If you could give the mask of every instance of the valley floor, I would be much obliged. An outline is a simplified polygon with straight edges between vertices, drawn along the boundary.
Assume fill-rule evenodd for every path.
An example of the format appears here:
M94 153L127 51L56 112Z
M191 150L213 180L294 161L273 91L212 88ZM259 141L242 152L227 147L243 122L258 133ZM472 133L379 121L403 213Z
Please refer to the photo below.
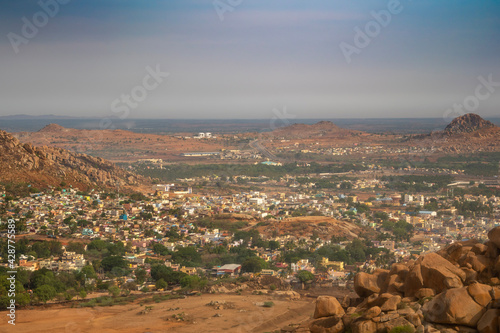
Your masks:
M274 299L270 296L264 295L254 295L245 293L241 295L215 294L206 294L179 299L147 304L153 307L151 311L145 314L140 313L146 307L137 303L110 307L80 308L52 307L46 309L38 308L17 310L15 328L8 324L5 310L0 312L0 316L5 319L0 323L0 332L14 331L18 333L38 332L45 333L69 332L73 333L96 332L108 333L117 332L129 333L142 332L218 332L222 331L239 332L265 332L277 330L290 324L298 324L311 318L314 310L314 304L315 298L305 297L295 301ZM213 301L226 302L226 308L218 309L214 306L206 305ZM274 302L274 307L262 307L263 302ZM180 321L173 318L174 314L185 319Z

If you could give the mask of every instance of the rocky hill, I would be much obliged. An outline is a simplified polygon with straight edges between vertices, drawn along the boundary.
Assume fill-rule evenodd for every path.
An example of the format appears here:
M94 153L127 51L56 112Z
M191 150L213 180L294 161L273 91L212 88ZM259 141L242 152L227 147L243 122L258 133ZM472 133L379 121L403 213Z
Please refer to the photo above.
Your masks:
M336 298L327 296L317 297L314 319L309 326L311 332L350 332L357 333L388 332L468 332L491 333L500 332L500 226L489 232L487 242L483 244L473 240L455 243L437 253L431 253L423 255L415 261L393 264L390 270L379 269L372 273L358 273L354 280L354 288L359 298L346 297L339 302Z
M276 137L282 137L290 139L304 139L309 138L328 137L349 136L358 135L363 132L349 130L347 129L341 128L329 121L321 121L313 125L301 124L295 124L285 127L274 130L271 134Z
M458 134L469 133L474 132L478 130L495 127L495 125L489 121L485 120L477 114L470 113L456 118L445 128L444 132L449 135Z
M37 132L42 133L54 133L67 132L70 130L65 128L64 127L57 124L52 123L44 127Z
M326 240L330 240L333 236L342 238L353 239L361 237L366 238L375 237L376 233L371 229L363 228L353 223L323 216L306 216L302 217L292 217L281 220L279 222L271 223L257 227L258 233L271 237L272 234L285 235L289 234L296 235L300 235L304 237L311 237L314 233L321 239Z
M62 181L79 188L116 186L119 181L124 186L134 186L144 181L135 174L122 170L104 159L71 152L58 148L44 146L36 147L28 143L22 143L10 134L4 131L0 131L0 175L0 182L26 182L41 187L50 186L58 186Z
M500 127L499 127L475 114L467 114L454 119L441 131L436 131L429 134L412 135L403 140L404 143L413 146L437 149L445 153L458 154L484 152L494 152L499 151L500 147Z

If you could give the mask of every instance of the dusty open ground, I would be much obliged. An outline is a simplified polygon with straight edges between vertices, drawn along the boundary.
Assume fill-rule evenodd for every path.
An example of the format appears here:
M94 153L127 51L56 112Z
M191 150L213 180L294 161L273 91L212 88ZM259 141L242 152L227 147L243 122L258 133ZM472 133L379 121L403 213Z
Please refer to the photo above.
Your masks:
M184 299L170 300L147 304L154 307L148 314L139 314L146 307L137 303L108 307L82 308L53 307L46 309L39 308L22 310L18 309L15 328L7 323L6 311L1 312L0 332L41 332L69 332L73 333L86 332L204 332L218 332L222 331L237 332L265 332L279 329L290 324L297 324L309 319L312 315L314 310L314 298L304 297L295 301L274 299L270 296L246 294L240 295L216 294L206 294L199 296L192 296ZM226 309L217 309L213 306L207 306L211 301L226 302L230 308ZM260 306L265 301L273 301L275 306L268 308ZM186 321L177 321L171 316L182 314Z
M322 216L309 216L305 217L294 217L286 218L280 221L266 225L257 227L259 233L270 237L275 231L280 235L303 235L305 236L312 235L315 231L319 237L325 240L329 240L333 236L340 237L344 237L348 239L354 239L360 237L368 237L374 234L372 230L360 227L350 222L339 220L333 218Z

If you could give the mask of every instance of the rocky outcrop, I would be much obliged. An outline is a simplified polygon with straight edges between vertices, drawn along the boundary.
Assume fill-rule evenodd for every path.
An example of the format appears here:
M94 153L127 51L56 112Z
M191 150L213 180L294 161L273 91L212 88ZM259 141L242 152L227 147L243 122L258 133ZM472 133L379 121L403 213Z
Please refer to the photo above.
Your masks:
M309 125L307 124L295 124L285 127L276 129L268 134L268 136L276 138L301 139L309 138L326 137L337 137L341 136L345 137L356 136L364 132L355 131L341 128L329 121L321 121L317 123Z
M496 245L497 248L500 248L500 228L495 228L491 230L490 230L488 234L488 237L491 242Z
M444 130L446 134L460 134L473 132L484 128L488 128L495 127L495 125L489 121L485 120L476 114L470 113L459 117L455 118Z
M331 296L319 296L316 301L316 305L314 315L313 317L316 319L319 318L333 316L341 316L345 314L344 310L336 298Z
M497 152L500 146L500 127L496 126L492 123L483 119L479 116L475 114L466 114L452 120L442 131L437 131L427 134L411 135L404 140L410 145L417 145L421 147L426 147L433 150L436 149L445 154L459 154L474 153L480 151Z
M383 270L376 270L373 274L369 274L362 272L356 275L354 279L354 285L355 291L359 296L363 297L367 297L371 295L376 293L380 293L386 286L389 271Z
M309 328L311 333L339 333L344 331L344 325L340 317L336 316L329 317L318 319L312 322Z
M133 186L143 183L148 183L145 179L132 173L128 172L101 158L72 152L63 149L43 146L35 147L28 143L23 144L9 133L0 131L0 168L0 181L9 182L26 182L37 187L56 186L63 182L78 188L99 187L115 187L119 184L123 186ZM53 126L47 130L55 130Z
M477 325L477 330L481 333L495 333L500 332L500 309L488 309L484 314L479 321Z
M57 124L52 123L44 127L37 132L42 133L58 133L64 131L69 131L71 130Z
M423 281L423 287L432 289L439 293L447 289L462 287L466 277L466 274L460 269L436 253L430 253L417 260L416 266L420 265L421 274Z
M354 289L360 298L354 300L344 299L340 303L331 297L321 296L317 298L314 319L310 325L311 332L388 332L405 327L404 332L476 332L484 333L500 332L500 243L500 226L488 232L489 240L483 244L473 240L455 243L436 253L425 254L415 261L393 264L390 270L377 270L371 274L362 272L357 274L354 280Z
M483 306L477 303L468 291L466 287L449 289L438 295L433 299L424 305L423 312L427 320L435 323L448 324L456 324L475 327L486 310Z

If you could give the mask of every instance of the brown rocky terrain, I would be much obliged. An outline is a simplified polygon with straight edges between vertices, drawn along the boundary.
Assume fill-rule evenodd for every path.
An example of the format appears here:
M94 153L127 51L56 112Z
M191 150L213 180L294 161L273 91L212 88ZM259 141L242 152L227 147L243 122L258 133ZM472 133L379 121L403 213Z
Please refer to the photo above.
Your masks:
M442 131L437 131L429 134L412 136L405 142L410 145L425 147L432 147L439 148L446 153L460 153L484 151L500 151L500 127L499 127L475 114L466 114L456 118Z
M294 154L298 151L312 152L317 149L340 148L359 149L363 152L363 147L378 147L380 153L371 156L379 158L386 156L393 157L395 151L405 151L410 147L426 151L426 157L432 159L448 154L455 154L500 151L500 128L474 114L469 114L454 119L445 129L426 134L405 136L389 134L376 134L344 129L328 121L322 121L312 125L295 124L265 133L251 132L219 135L215 138L207 139L193 139L193 133L179 133L175 135L142 134L124 130L81 130L66 128L53 124L48 125L37 132L21 132L14 135L22 142L29 142L35 145L43 145L56 147L80 153L90 154L115 162L135 162L142 159L162 159L164 163L251 163L255 160L238 160L230 159L222 160L218 157L185 157L181 153L192 152L219 152L223 150L255 151L269 150L262 156L273 160L278 159L276 153L287 153ZM321 160L321 155L316 154L315 160ZM393 153L384 153L384 149Z
M24 144L7 132L0 131L0 171L0 182L26 182L38 187L57 186L64 182L75 187L83 189L90 186L111 187L116 187L118 183L123 186L134 187L146 182L143 178L117 167L113 164L101 158L72 152L63 149L45 146L39 147L34 146L29 143Z
M0 322L0 332L13 332L26 333L30 332L51 333L67 332L140 333L149 332L153 333L174 332L184 333L201 332L252 332L259 333L277 330L281 327L307 320L312 314L314 304L312 299L304 298L293 300L268 294L259 295L244 291L240 295L219 293L215 294L207 294L143 305L137 303L107 307L84 308L63 306L56 306L45 309L41 307L30 309L16 309L16 323L15 328L4 320ZM273 302L273 307L263 307L264 302ZM145 312L145 306L152 306L151 311ZM6 318L6 311L0 311L1 316Z
M346 297L340 301L335 297L325 296L317 298L314 318L309 327L311 332L351 332L355 333L392 332L426 332L463 332L500 333L500 227L491 230L488 235L489 241L483 244L473 240L455 243L437 253L424 254L415 261L393 264L390 270L377 269L371 274L360 272L355 276L354 288L359 298Z
M286 139L297 139L318 138L325 137L323 138L346 137L357 136L363 134L367 134L363 132L350 130L339 127L333 123L329 121L321 121L313 125L301 124L295 124L285 127L277 129L270 133L271 136L277 137L282 137Z
M137 133L124 130L91 130L66 128L56 124L50 124L36 132L19 132L14 135L22 142L30 142L35 145L43 145L61 148L72 151L101 157L114 162L134 162L140 159L162 159L166 162L173 161L186 161L186 157L181 157L180 153L196 151L217 151L221 149L231 147L222 139L207 139L203 140L191 139L185 139L181 136L193 135L187 133L177 136Z
M284 219L278 222L274 222L270 224L256 227L260 234L270 236L274 233L281 235L301 235L305 237L310 237L314 233L318 235L318 237L324 240L330 240L332 236L350 239L366 236L373 232L371 229L364 229L353 223L323 216L308 216L306 217L293 217Z
M445 133L449 135L458 134L468 133L480 130L482 129L495 127L495 125L489 121L485 120L476 114L470 113L456 118L444 129Z
M95 308L79 307L80 300L70 303L51 303L44 305L16 310L16 324L15 328L17 332L131 332L218 332L222 331L237 332L265 332L279 330L280 327L290 325L298 326L312 316L314 300L292 290L289 284L279 277L267 276L259 276L244 282L239 281L206 287L202 294L186 296L153 302L152 293L132 292L137 298L129 304ZM104 293L93 293L87 296L88 299L107 295ZM5 331L9 325L5 320L0 325L0 332Z

